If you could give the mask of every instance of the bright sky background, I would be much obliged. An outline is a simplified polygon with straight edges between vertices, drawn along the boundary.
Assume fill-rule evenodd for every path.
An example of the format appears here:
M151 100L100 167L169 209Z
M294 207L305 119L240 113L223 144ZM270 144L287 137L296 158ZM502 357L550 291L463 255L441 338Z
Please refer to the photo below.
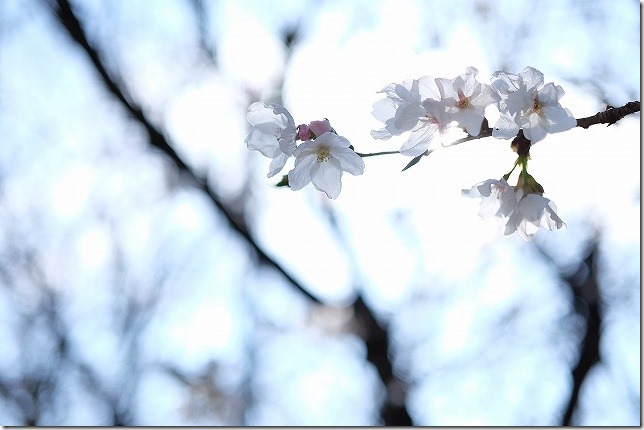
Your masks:
M625 0L576 2L452 1L447 9L441 1L222 1L206 3L213 43L217 46L219 70L197 59L195 26L182 1L78 1L78 8L93 40L101 40L106 57L118 65L133 94L177 145L179 153L200 172L208 174L224 197L232 197L251 181L250 221L260 244L327 305L342 307L352 302L358 284L376 313L390 322L395 361L412 384L407 409L418 425L552 425L568 395L570 365L575 362L574 333L561 329L570 301L552 270L520 236L501 237L495 222L478 218L478 201L461 197L460 190L510 171L515 158L507 141L484 138L435 153L408 171L400 172L410 159L397 155L368 158L363 176L344 175L341 196L333 202L310 186L298 192L272 187L278 177L266 179L269 160L244 148L248 94L270 103L284 73L283 101L298 124L325 118L362 153L399 149L404 137L378 143L368 133L381 126L370 113L384 85L425 75L452 78L474 65L483 83L500 67L514 74L530 64L567 92L561 101L577 118L640 98L639 24L637 3ZM145 142L104 92L82 54L68 42L37 2L5 2L1 7L7 20L30 19L0 37L0 164L3 174L3 220L14 234L43 248L46 275L68 295L67 318L80 323L73 328L74 339L107 380L121 372L120 346L109 316L114 294L129 294L145 301L152 294L161 267L167 267L168 286L144 341L145 358L197 369L216 359L225 369L222 384L235 387L248 365L254 367L254 405L246 417L252 425L372 425L383 390L357 336L337 328L346 317L338 310L312 308L269 270L255 271L244 247L224 229L203 195L177 184L164 170L165 162L145 150ZM566 230L539 233L535 242L544 246L562 266L576 261L594 222L602 227L602 259L607 271L603 364L594 369L583 392L581 425L639 425L625 393L639 388L639 291L639 287L640 229L640 116L635 114L610 127L596 126L549 136L532 148L529 168L568 225ZM177 382L150 367L138 394L140 425L187 425L180 408L186 398ZM117 241L129 267L120 292L112 291L109 269ZM289 62L278 32L299 21L302 33ZM80 398L73 405L69 423L86 423L101 414ZM352 255L335 239L323 210L335 212ZM21 357L10 348L0 355L0 368L12 369ZM9 301L1 299L3 325L11 328ZM610 287L634 294L629 300L614 299ZM0 330L0 339L12 345L11 329ZM0 421L11 421L10 413L0 411Z

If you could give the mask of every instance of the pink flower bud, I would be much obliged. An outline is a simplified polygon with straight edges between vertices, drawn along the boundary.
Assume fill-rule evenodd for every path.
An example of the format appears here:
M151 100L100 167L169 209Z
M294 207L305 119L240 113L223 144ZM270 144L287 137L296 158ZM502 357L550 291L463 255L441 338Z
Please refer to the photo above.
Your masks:
M309 140L313 138L313 136L310 129L308 125L304 124L302 124L297 127L298 131L298 136L300 140L304 141Z
M309 127L310 131L314 133L316 137L320 137L323 133L327 132L332 131L332 127L330 125L329 121L325 119L326 120L318 121L312 121L309 125Z

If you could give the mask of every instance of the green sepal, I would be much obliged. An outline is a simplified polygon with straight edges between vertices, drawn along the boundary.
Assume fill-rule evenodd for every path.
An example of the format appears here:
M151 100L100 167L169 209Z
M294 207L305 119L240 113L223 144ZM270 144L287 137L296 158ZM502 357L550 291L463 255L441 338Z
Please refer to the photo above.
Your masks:
M426 151L418 156L415 157L401 170L404 171L410 168L419 162L422 157L425 156L430 155L428 154L432 151L426 150Z
M277 187L290 187L288 179L288 175L283 175L282 179L277 183L274 185Z

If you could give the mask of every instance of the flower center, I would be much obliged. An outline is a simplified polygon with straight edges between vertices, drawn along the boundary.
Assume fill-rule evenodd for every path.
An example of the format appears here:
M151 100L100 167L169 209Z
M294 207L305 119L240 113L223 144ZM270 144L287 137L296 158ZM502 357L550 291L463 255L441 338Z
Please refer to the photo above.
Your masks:
M317 151L317 162L319 163L328 161L330 157L330 153L329 149L325 146L321 146Z
M463 109L467 108L470 104L469 98L465 97L464 95L460 94L460 97L457 103L457 107L461 109Z
M539 113L543 104L537 99L539 98L535 98L533 101L533 110L537 113Z

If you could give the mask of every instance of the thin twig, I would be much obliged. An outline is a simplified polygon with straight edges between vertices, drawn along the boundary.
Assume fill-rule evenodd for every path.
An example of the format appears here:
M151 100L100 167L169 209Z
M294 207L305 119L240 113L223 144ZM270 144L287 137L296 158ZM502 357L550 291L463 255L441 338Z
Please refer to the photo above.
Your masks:
M364 158L364 157L368 157L382 155L394 154L398 154L401 152L397 151L382 151L384 152L370 153L358 153L356 152L357 155Z

